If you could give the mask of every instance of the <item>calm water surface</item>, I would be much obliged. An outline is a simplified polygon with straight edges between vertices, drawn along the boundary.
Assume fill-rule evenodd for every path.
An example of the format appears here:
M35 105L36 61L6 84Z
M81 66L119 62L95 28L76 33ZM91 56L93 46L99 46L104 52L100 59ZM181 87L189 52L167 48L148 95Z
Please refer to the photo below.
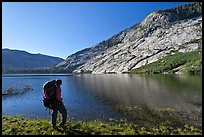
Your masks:
M52 79L61 79L63 82L61 87L62 89L62 95L64 103L68 111L69 116L78 120L89 120L105 118L120 118L120 114L115 111L113 107L115 105L146 105L150 107L171 107L188 112L189 113L196 112L199 107L202 107L202 76L171 75L145 75L117 74L95 75L88 74L78 75L19 75L2 75L2 92L3 92L10 87L17 89L22 89L23 86L28 84L32 86L33 90L26 93L8 97L2 96L2 115L13 115L20 114L42 118L50 118L51 115L48 112L44 107L42 101L42 87L45 82Z

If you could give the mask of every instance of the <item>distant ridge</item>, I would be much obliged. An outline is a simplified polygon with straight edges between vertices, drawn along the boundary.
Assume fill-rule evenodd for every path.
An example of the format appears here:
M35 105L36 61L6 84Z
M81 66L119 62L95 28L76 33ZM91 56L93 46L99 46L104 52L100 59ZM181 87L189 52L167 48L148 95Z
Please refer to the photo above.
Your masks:
M54 57L46 55L40 54L32 54L28 52L21 50L13 50L6 48L4 49L2 49L2 69L17 69L21 68L23 69L40 68L51 67L64 60L64 59L58 57Z

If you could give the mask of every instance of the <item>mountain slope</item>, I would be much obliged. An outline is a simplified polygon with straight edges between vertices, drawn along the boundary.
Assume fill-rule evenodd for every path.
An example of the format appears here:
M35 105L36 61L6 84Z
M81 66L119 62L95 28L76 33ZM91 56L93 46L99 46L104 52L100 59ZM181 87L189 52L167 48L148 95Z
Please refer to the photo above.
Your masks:
M67 57L64 61L60 63L55 66L56 68L71 69L76 73L86 72L99 73L121 73L128 72L134 69L142 66L156 61L166 56L174 51L185 52L192 51L196 49L202 49L202 3L195 2L168 9L156 11L151 13L141 22L115 35L109 39L105 41L101 42L94 46L80 51Z
M50 67L57 64L58 63L62 61L63 61L63 59L56 57L49 56L40 54L32 54L25 51L15 50L6 49L2 49L2 69L6 69L4 68L10 69L27 68L39 68Z
M142 66L142 67L131 70L130 73L145 74L173 74L183 74L181 73L188 74L202 74L202 54L200 50L194 50L194 51L182 53L178 52L174 52L174 54L170 54L161 59L158 60L158 61Z

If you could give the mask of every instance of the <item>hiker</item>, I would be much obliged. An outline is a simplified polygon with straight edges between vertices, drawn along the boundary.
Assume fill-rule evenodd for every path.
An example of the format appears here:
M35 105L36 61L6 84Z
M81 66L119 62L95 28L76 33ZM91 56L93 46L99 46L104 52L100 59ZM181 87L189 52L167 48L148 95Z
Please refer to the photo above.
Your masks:
M60 126L61 126L63 127L66 122L67 116L67 110L64 105L62 101L64 99L62 98L61 97L61 89L60 85L62 84L62 80L58 79L56 82L56 104L54 108L53 107L52 118L52 124L53 128L56 128L56 124L58 111L62 114L62 120L60 124Z

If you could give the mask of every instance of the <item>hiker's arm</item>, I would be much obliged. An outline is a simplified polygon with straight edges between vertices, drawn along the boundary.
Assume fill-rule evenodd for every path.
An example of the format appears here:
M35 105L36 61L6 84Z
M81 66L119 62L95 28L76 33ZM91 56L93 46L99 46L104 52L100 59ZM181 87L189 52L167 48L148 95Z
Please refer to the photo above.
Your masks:
M57 88L56 97L58 103L61 103L62 102L61 93L61 88Z

